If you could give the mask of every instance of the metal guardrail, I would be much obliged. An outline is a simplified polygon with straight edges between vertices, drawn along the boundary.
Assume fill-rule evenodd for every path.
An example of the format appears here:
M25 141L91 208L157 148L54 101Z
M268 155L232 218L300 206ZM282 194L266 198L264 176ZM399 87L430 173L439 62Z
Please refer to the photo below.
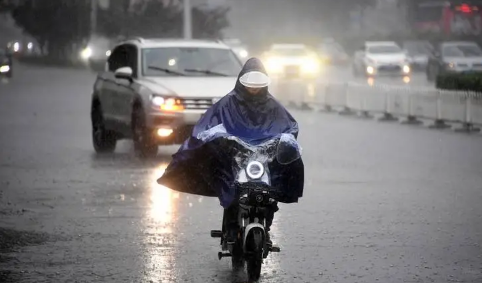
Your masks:
M478 132L482 123L482 93L459 91L450 91L407 87L403 86L373 86L354 83L340 83L318 82L314 83L290 82L285 83L275 82L270 90L282 103L316 110L335 111L341 114L353 114L368 117L379 115L381 120L400 121L407 124L421 124L420 119L431 120L430 128L451 128L453 124L462 126L454 130L468 132Z

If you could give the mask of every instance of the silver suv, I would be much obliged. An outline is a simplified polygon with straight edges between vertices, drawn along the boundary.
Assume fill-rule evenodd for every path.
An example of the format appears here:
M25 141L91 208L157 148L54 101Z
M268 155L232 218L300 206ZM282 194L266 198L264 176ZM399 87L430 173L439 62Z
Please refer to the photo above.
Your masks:
M119 139L132 139L136 150L142 157L156 156L159 145L181 144L191 134L193 127L210 106L233 89L242 65L235 53L226 45L218 41L192 40L143 39L139 38L118 44L112 51L107 61L105 71L99 74L94 85L91 108L92 131L94 148L97 153L113 152Z

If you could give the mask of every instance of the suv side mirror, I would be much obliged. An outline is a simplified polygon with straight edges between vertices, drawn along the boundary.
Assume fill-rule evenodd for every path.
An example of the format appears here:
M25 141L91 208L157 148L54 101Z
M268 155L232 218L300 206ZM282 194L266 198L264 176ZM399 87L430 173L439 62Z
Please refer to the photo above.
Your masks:
M121 67L115 71L115 77L119 79L125 79L130 81L131 82L133 81L132 74L133 76L133 72L132 68L128 67Z

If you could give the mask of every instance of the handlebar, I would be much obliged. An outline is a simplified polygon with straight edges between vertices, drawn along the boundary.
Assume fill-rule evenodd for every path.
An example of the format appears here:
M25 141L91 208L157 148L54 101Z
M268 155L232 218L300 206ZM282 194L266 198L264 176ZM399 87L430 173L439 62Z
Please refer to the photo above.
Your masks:
M243 184L238 183L237 185L240 194L239 201L242 204L254 206L267 206L275 204L278 193L274 191L266 184L261 182L257 183L249 182L251 183L241 183Z

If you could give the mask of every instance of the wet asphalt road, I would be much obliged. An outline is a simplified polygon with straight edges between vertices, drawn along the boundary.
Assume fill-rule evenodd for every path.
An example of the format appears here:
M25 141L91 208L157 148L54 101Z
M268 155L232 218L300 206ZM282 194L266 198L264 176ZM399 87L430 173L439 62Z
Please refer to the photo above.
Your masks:
M94 154L91 143L89 113L91 91L94 75L85 71L19 66L14 79L0 83L0 282L245 282L245 274L231 274L229 259L217 260L219 239L209 238L209 230L219 228L222 211L216 199L180 194L155 185L155 181L162 173L176 147L162 148L157 159L146 162L134 157L131 142L121 142L115 154L99 157ZM319 113L293 111L301 126L300 140L303 147L306 170L305 195L298 204L281 205L273 226L273 240L281 246L283 252L270 255L264 267L261 282L438 282L482 282L482 137L429 129Z

